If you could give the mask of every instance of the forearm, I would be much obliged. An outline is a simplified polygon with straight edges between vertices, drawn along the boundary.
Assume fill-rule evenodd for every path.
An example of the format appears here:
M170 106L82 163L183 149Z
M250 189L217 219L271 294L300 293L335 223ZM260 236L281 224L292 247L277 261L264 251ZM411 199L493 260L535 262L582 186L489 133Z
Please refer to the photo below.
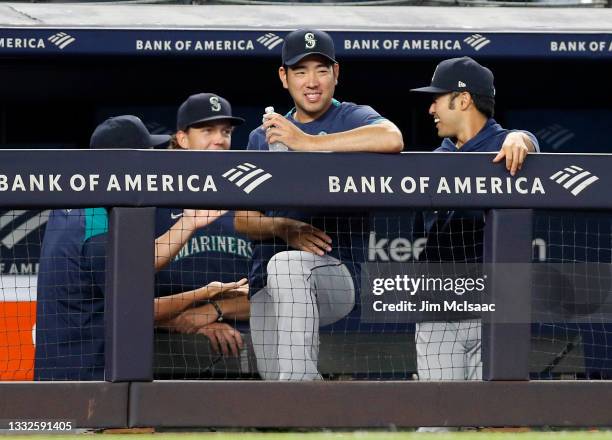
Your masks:
M356 128L345 132L329 134L322 136L310 136L305 148L299 150L308 151L362 152L397 153L403 150L403 139L400 130L391 122L386 121L380 123Z
M248 320L250 316L250 306L249 302L248 297L244 296L234 298L221 300L217 302L221 309L225 318L229 319L242 320Z
M184 311L186 309L192 304L197 296L197 289L194 290L164 297L155 298L154 303L154 316L155 324L157 325L165 321L173 318Z
M185 219L181 218L165 233L155 240L155 270L157 271L161 269L175 257L183 246L189 239L192 235L195 229L191 222L185 221Z
M155 313L154 318L156 323L165 321L171 319L184 311L194 303L207 300L214 296L215 291L214 287L205 286L192 290L172 295L156 298L154 306Z
M236 231L245 234L249 239L256 240L261 240L270 239L275 237L279 237L283 225L286 219L281 217L268 217L258 211L238 211L235 213L234 222Z
M216 307L212 304L208 303L195 308L191 308L173 317L156 320L156 326L166 328L172 331L183 333L195 333L200 329L212 323L216 322L219 317ZM224 319L231 320L248 320L250 315L250 308L247 296L233 298L216 301L222 312Z

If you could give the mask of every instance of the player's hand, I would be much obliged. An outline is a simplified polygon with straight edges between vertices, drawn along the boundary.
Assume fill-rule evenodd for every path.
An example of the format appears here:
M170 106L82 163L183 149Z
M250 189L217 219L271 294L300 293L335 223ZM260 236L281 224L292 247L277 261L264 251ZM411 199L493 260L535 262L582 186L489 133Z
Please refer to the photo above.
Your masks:
M227 210L219 210L183 209L182 221L186 228L194 230L205 227L212 223L227 212Z
M272 144L276 142L281 142L292 150L301 151L308 151L309 140L312 136L305 133L289 120L277 113L269 113L264 116L263 128L266 132L266 140L268 144Z
M316 255L323 256L327 252L332 250L331 246L332 240L325 232L307 223L292 219L284 218L286 219L279 219L277 231L278 236L284 240L288 244L295 249L312 253Z
M199 329L198 333L205 335L209 339L212 349L217 353L221 352L225 357L230 355L237 357L240 355L240 350L245 346L241 334L236 329L225 323L214 322Z
M244 296L248 295L249 289L247 277L236 282L224 283L216 281L212 282L201 288L203 291L205 299L212 299L222 295L237 296Z
M516 172L521 169L529 150L521 133L519 132L510 132L506 137L499 152L493 160L494 163L498 163L505 158L506 162L506 167L512 176L515 176Z

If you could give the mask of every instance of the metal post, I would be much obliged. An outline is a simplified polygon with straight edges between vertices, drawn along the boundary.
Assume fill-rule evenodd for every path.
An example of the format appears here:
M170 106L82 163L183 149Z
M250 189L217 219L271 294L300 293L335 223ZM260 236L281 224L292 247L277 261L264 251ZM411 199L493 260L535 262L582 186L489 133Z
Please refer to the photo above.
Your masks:
M109 214L109 228L106 259L105 324L106 339L105 358L105 377L107 381L115 382L132 381L151 381L153 377L154 279L154 216L155 208L112 208Z
M483 314L482 340L483 380L529 380L528 358L530 347L531 290L532 284L530 264L532 257L533 210L505 210L491 210L487 213L484 243L484 260L488 276L488 300L496 305L496 311Z

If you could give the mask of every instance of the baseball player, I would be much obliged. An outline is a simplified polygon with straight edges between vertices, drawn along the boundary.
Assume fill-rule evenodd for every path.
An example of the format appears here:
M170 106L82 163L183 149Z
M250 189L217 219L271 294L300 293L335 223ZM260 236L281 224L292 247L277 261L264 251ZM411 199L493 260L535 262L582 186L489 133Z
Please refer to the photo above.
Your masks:
M234 212L230 211L222 215L208 225L195 231L171 263L156 274L156 297L192 290L215 281L229 283L248 274L248 261L252 255L251 241L234 230ZM231 137L234 127L242 124L244 119L233 116L230 103L224 98L212 93L200 93L192 95L182 103L177 112L177 133L171 137L170 148L174 150L229 150L231 143ZM240 333L226 322L235 319L249 321L249 302L245 294L213 301L187 310L178 317L159 325L181 333L202 333L208 336L214 352L237 356L244 344ZM156 208L156 228L158 236L168 230L183 214L183 210L174 208ZM177 338L179 344L183 345L183 338L167 337L172 341Z
M468 153L473 152L498 152L493 161L497 163L505 159L507 169L514 175L521 167L529 152L539 151L538 141L531 133L504 129L493 119L495 99L494 79L492 72L469 57L446 59L437 66L430 86L411 90L415 92L428 93L433 97L428 113L433 117L439 137L445 138L436 152ZM416 323L416 343L419 380L482 380L481 341L481 322L478 316L466 316L462 319L449 321L442 314L439 320ZM483 211L451 211L447 212L426 213L425 226L428 233L428 242L422 257L429 261L470 262L482 262L484 215ZM444 430L449 428L421 428L421 431Z
M363 219L336 212L268 211L264 213L251 211L236 214L236 228L256 241L249 277L251 300L251 334L261 378L272 380L321 380L318 369L319 327L334 323L348 314L354 308L356 264L361 258L358 254L364 247L362 231L368 231ZM339 65L336 61L333 41L328 34L319 30L301 29L286 35L282 50L282 65L278 70L281 83L292 97L295 107L284 116L277 113L265 114L263 126L251 132L247 150L268 151L271 144L282 143L292 151L366 151L396 153L403 148L402 135L396 126L369 107L335 100L333 96L339 75Z
M104 304L105 252L107 225L106 211L102 208L54 210L49 217L42 244L37 289L37 309L35 375L35 380L104 380ZM91 148L148 148L162 146L168 143L169 135L151 135L138 117L128 115L107 119L95 129L90 142ZM185 210L182 217L164 234L156 239L156 270L171 260L194 231L219 217L219 211L207 211ZM246 280L235 283L214 283L191 291L162 298L156 300L156 320L169 320L186 309L192 302L212 299L217 295L238 289L245 284Z

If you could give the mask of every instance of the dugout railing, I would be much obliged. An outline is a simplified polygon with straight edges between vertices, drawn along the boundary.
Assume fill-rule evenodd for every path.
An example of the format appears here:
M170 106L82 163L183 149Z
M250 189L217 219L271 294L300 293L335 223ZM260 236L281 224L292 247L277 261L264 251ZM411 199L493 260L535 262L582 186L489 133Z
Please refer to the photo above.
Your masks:
M110 208L106 282L106 382L1 383L0 420L71 420L78 428L129 427L335 427L444 426L609 426L612 422L608 406L612 385L610 381L529 381L531 272L527 271L518 276L497 263L529 263L532 256L532 209L610 211L612 203L606 191L610 186L611 155L542 154L530 157L517 177L511 177L502 165L493 165L491 154L420 154L382 155L313 153L191 152L178 155L164 151L12 151L0 151L0 206L14 208L63 208L101 206ZM215 381L153 381L153 277L154 241L153 210L157 206L173 206L248 209L274 208L417 209L467 208L487 210L484 258L490 266L490 300L504 306L504 314L491 314L484 320L483 342L484 380L476 382L352 381L315 382ZM270 177L246 191L223 176L245 162L261 170ZM557 182L568 167L579 168L590 180ZM127 175L141 177L141 186L125 185ZM365 178L372 185L348 184Z

